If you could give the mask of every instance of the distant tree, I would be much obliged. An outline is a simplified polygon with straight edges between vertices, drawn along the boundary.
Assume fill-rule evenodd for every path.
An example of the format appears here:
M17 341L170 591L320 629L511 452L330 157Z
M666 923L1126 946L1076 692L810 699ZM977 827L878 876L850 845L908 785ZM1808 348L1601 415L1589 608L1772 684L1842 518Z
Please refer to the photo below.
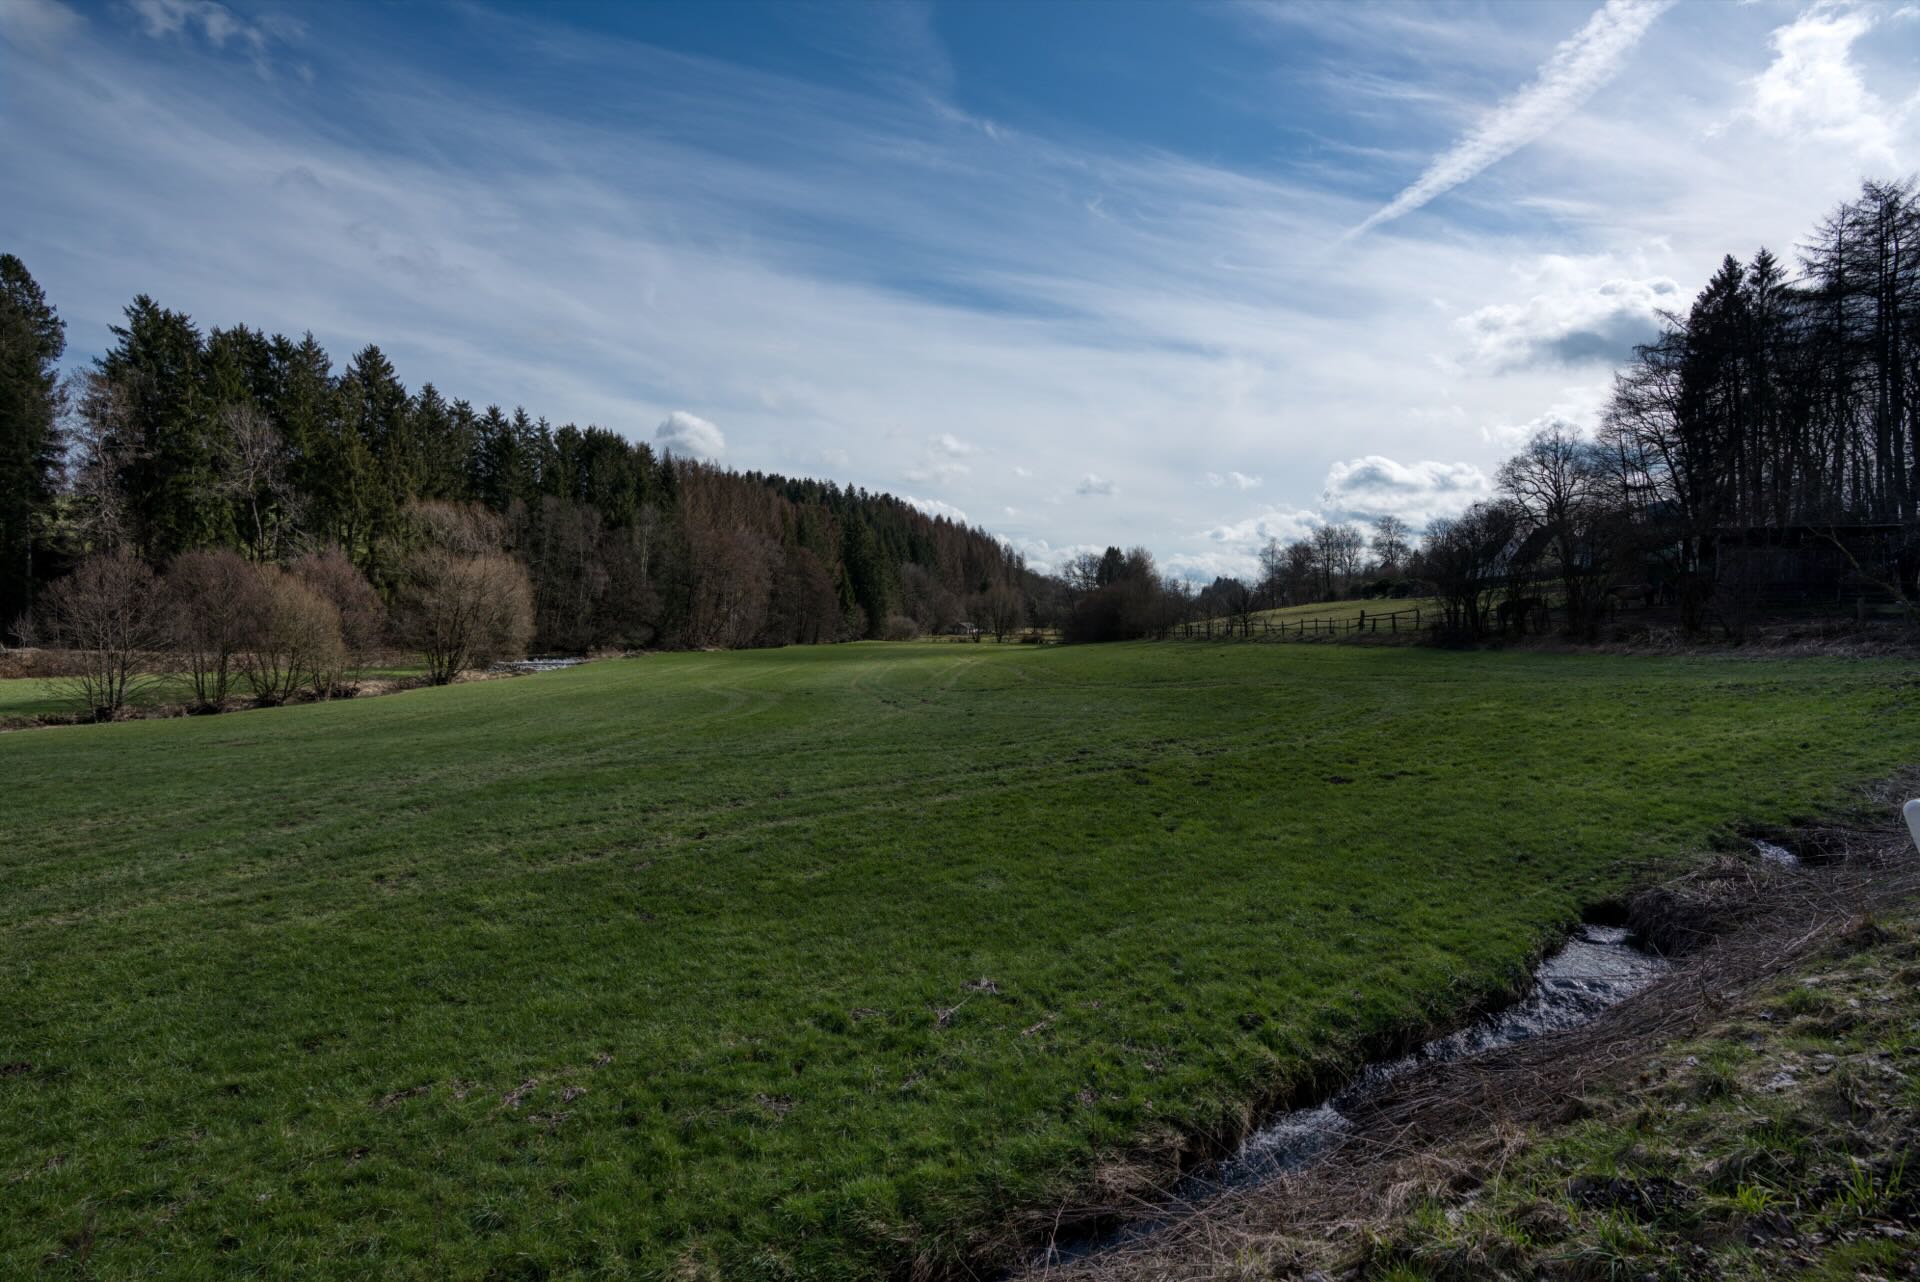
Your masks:
M1020 592L1011 586L1000 584L991 587L976 599L975 622L993 635L996 641L1004 642L1024 625L1026 617L1025 602Z
M106 451L118 465L117 483L124 506L127 535L138 552L153 561L165 561L181 550L235 542L233 510L222 488L222 443L218 417L203 378L207 344L189 316L163 308L142 294L125 311L125 324L111 328L117 342L95 363L95 371L104 384L101 394L88 400L85 411L110 410L112 418L94 426L109 438Z
M1412 550L1410 528L1404 520L1394 514L1385 514L1375 519L1371 548L1384 573L1399 574Z
M1504 463L1498 473L1499 488L1516 504L1530 526L1546 535L1561 588L1570 633L1588 634L1597 623L1610 571L1606 544L1610 514L1604 502L1605 473L1600 453L1567 424L1555 424L1536 433L1521 452Z
M1205 597L1221 612L1244 627L1248 625L1253 614L1259 606L1260 596L1254 586L1236 577L1220 576L1205 590Z
M125 548L85 558L73 572L48 588L36 620L36 632L50 644L72 651L78 666L73 676L63 679L64 687L98 720L107 720L125 706L131 694L156 678L155 660L166 639L165 620L152 571Z
M252 641L259 584L255 568L237 553L226 549L204 549L180 554L170 564L161 582L167 641L184 663L192 682L196 705L205 711L222 708L240 672L245 653Z
M449 683L463 670L522 655L533 632L531 589L524 568L512 557L495 551L470 554L442 547L418 551L404 563L394 614L395 635L426 658L430 680L437 685Z
M1436 520L1429 525L1415 567L1420 576L1430 581L1440 599L1447 632L1459 639L1477 639L1487 635L1492 620L1491 607L1494 594L1507 584L1509 564L1521 531L1522 515L1511 502L1478 502L1456 518Z
M1282 550L1283 565L1282 576L1288 603L1295 604L1310 600L1320 581L1320 557L1313 542L1305 538L1290 542Z
M1062 570L1062 576L1071 593L1079 594L1092 592L1102 585L1101 578L1103 558L1100 554L1089 551L1079 553L1070 558Z
M1285 550L1277 539L1270 537L1258 552L1259 576L1253 587L1261 601L1270 606L1279 606L1287 603L1287 590L1285 574Z
M36 518L46 511L56 491L62 446L57 426L63 398L56 365L65 348L65 326L19 258L0 254L0 641L4 641L13 625L27 613L43 574L36 555L50 534Z
M1321 577L1321 591L1323 599L1333 599L1337 594L1336 584L1350 583L1360 573L1366 540L1354 525L1343 523L1331 523L1317 528L1312 537L1312 545Z

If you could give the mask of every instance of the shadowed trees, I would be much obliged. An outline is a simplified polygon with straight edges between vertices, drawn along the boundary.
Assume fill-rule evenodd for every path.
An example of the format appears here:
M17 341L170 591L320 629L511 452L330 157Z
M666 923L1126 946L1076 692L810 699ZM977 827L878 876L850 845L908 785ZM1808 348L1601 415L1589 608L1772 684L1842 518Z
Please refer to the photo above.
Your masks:
M0 642L5 642L28 608L49 567L43 559L50 539L51 505L56 494L61 452L57 423L62 397L56 365L65 348L64 325L20 259L0 254Z

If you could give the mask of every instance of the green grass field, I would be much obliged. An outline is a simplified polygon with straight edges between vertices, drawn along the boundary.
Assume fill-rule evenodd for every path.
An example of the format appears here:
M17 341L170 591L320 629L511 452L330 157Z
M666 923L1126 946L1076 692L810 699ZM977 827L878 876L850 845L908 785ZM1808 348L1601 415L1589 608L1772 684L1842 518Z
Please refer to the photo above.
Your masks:
M1582 909L1754 823L1813 813L1920 754L1914 668L1889 661L1659 659L1346 647L863 646L619 659L537 677L242 714L0 735L0 1276L119 1278L866 1278L993 1257L1122 1156L1140 1162L1184 1136L1233 1134L1256 1102L1514 985L1535 952Z

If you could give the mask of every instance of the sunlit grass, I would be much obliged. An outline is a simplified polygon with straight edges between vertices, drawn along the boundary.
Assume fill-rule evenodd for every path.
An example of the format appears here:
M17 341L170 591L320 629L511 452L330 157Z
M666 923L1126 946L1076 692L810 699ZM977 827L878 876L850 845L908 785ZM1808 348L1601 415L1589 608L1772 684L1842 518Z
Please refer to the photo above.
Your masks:
M1035 647L987 643L649 656L519 679L231 716L29 731L0 737L0 1191L0 1274L121 1277L872 1276L1009 1247L1019 1213L1045 1215L1106 1156L1191 1133L1232 1133L1255 1098L1514 984L1543 942L1591 904L1749 823L1812 812L1920 749L1909 667L1871 662L1676 660L1337 647Z

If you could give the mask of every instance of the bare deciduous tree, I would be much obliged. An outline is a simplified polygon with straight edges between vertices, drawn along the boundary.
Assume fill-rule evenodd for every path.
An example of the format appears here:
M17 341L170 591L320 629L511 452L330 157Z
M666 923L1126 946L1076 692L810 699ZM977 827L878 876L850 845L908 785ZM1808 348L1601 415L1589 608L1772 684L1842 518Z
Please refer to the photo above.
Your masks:
M1507 502L1476 503L1458 517L1434 521L1428 528L1416 567L1421 576L1431 581L1441 601L1447 630L1456 637L1477 638L1486 636L1491 621L1490 608L1495 593L1507 583L1509 565L1521 519L1516 507Z
M1337 593L1336 584L1350 583L1360 571L1366 540L1354 525L1343 523L1334 523L1318 527L1312 537L1312 545L1320 569L1324 599L1333 599Z
M96 720L111 719L137 690L155 678L153 661L166 636L154 574L144 563L123 548L86 558L71 574L55 583L46 594L37 625L47 641L75 652L78 662L74 675L60 679L66 690L79 700Z
M1373 520L1374 532L1371 546L1383 572L1397 573L1403 568L1412 550L1410 527L1404 520L1394 514L1385 514Z
M243 674L256 699L263 704L280 704L314 682L316 673L335 670L342 662L343 645L339 612L329 600L297 578L273 566L255 567L255 586L250 598L248 646L243 663Z
M1024 625L1026 614L1025 601L1018 590L1008 585L1000 584L989 588L975 599L976 621L994 636L996 641L1004 642Z
M438 547L417 553L404 566L402 584L396 603L395 630L400 639L426 657L431 682L444 685L465 669L524 654L533 629L532 596L525 568L508 555L494 551L470 555Z
M160 584L166 608L166 633L172 648L184 661L192 682L197 706L204 711L222 708L240 671L254 622L255 598L259 586L255 568L236 553L223 549L190 551L175 558Z
M331 604L338 614L341 645L337 651L338 663L316 666L309 675L316 696L329 697L337 693L351 693L386 636L387 610L367 580L344 553L336 548L299 557L289 568L291 574Z
M247 537L254 558L265 560L272 552L268 520L283 513L292 498L287 475L287 453L284 439L272 420L250 401L227 405L221 416L226 431L222 443L224 471L223 487L246 513Z
M1520 452L1500 467L1497 481L1535 529L1545 532L1564 596L1568 630L1576 634L1588 633L1598 621L1610 568L1602 543L1608 523L1603 496L1606 475L1601 452L1567 424L1557 423L1536 433Z

